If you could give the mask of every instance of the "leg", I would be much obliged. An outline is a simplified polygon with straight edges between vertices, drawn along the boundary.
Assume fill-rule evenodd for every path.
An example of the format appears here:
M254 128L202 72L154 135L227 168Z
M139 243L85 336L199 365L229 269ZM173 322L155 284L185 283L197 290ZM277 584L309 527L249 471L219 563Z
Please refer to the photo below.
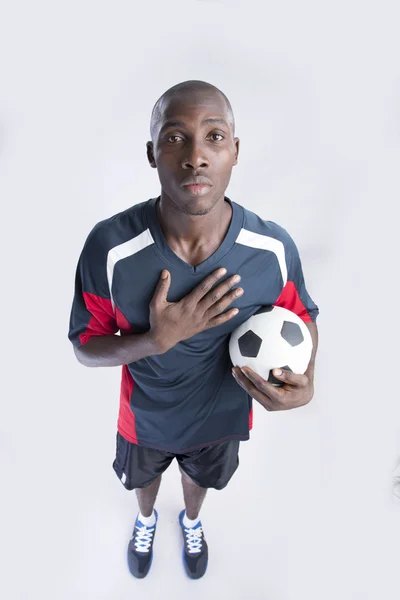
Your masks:
M152 514L155 502L159 489L161 481L162 476L160 475L154 482L145 488L136 488L136 494L138 499L139 507L141 513L144 517L148 517Z
M207 492L207 488L203 488L194 483L184 471L179 466L182 476L182 485L185 504L186 512L188 519L193 520L197 519L201 508L202 504Z

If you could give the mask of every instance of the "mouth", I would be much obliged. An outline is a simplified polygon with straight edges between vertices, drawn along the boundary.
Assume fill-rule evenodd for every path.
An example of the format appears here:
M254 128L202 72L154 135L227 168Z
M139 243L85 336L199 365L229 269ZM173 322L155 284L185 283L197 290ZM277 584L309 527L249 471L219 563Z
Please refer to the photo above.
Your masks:
M181 186L184 190L192 195L203 195L207 193L212 186L212 182L204 176L198 176L196 177L190 177L183 181Z
M211 188L211 186L206 184L188 184L181 187L183 188L183 189L192 195L203 195L207 193Z

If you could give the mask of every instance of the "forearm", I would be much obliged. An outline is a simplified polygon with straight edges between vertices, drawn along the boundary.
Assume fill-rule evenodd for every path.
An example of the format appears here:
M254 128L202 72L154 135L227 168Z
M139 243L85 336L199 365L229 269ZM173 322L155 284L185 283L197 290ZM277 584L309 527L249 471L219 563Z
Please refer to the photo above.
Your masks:
M318 345L318 331L317 327L316 322L305 322L306 325L310 332L312 339L313 346L312 355L309 364L305 373L312 382L313 382L314 377L315 359L317 351Z
M153 340L148 332L122 335L112 335L92 336L90 340L80 347L74 347L75 354L79 362L85 366L92 367L106 367L119 366L135 362L148 356L162 353Z

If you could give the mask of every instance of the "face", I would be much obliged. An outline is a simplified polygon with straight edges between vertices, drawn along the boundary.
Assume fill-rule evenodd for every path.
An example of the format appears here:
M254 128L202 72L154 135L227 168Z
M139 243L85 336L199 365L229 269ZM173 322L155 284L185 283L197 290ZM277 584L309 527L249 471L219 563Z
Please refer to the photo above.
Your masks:
M223 98L218 94L206 91L201 91L165 101L153 142L147 142L147 154L150 165L157 169L162 189L162 197L167 196L177 209L187 214L194 215L207 214L223 196L230 180L232 168L237 162L239 147L239 139L234 137L228 121L228 112ZM187 185L192 182L198 185Z

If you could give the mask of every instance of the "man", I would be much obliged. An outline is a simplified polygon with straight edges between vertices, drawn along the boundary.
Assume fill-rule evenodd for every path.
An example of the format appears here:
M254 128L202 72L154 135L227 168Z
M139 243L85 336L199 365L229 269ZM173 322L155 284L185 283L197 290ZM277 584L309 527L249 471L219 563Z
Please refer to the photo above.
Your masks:
M79 258L69 332L78 360L85 366L123 366L114 470L127 490L135 489L140 509L128 547L128 566L135 577L145 577L150 569L158 514L154 507L162 474L176 456L181 472L185 509L178 515L184 542L183 562L187 573L193 579L201 577L207 569L208 551L199 512L208 488L224 489L237 468L240 441L248 440L252 422L252 397L269 410L283 410L305 405L313 397L313 376L318 337L315 320L320 311L307 292L297 247L287 231L273 222L265 220L224 196L233 166L237 164L239 147L231 104L219 89L203 81L186 81L167 90L153 107L147 153L150 165L157 170L161 185L161 195L133 206L97 224L90 233ZM228 351L229 334L263 306L278 305L293 311L305 321L313 338L313 353L306 374L296 375L286 369L271 379L281 381L282 388L270 384L249 369L232 368Z

